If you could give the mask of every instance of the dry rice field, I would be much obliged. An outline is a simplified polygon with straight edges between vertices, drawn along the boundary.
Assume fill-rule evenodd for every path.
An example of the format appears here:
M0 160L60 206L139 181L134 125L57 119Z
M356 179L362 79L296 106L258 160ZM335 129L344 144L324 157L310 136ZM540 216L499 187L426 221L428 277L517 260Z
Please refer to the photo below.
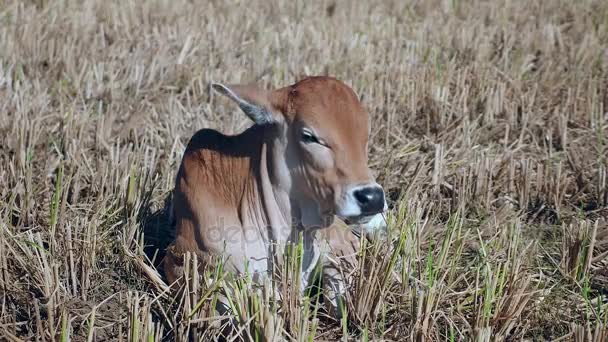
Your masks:
M119 0L0 0L0 341L207 340L219 337L221 320L212 308L219 292L234 287L232 320L237 323L226 341L326 340L506 341L519 340L607 341L608 333L608 0L495 0L367 1ZM167 289L159 263L173 233L167 210L179 161L190 136L200 128L215 128L227 133L241 132L251 123L233 105L210 93L210 82L256 82L268 88L290 84L308 75L333 75L354 87L372 116L370 165L389 195L389 234L365 245L360 252L360 264L346 299L345 316L337 321L324 313L321 295L286 295L286 303L274 303L264 292L248 291L247 279L226 278L217 268L191 269L192 280L183 294L174 297Z

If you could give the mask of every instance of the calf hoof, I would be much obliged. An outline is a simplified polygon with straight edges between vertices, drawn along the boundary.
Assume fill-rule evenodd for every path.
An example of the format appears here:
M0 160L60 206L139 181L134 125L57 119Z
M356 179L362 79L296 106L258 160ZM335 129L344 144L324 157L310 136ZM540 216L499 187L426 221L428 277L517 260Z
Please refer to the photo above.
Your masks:
M325 307L329 316L339 321L343 319L347 315L345 297L342 295L334 295L333 297L325 296Z

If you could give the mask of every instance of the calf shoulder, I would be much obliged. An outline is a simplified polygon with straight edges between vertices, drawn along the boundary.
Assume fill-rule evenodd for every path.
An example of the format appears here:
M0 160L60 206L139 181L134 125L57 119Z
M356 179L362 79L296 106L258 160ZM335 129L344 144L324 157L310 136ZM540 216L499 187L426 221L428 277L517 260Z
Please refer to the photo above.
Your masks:
M167 250L163 265L168 281L172 283L183 275L183 257L185 253L197 254L199 260L222 253L227 239L223 234L233 234L229 237L235 244L239 244L241 220L238 206L242 204L242 197L255 179L254 174L259 158L263 134L255 126L238 135L229 136L210 129L203 129L194 134L190 140L184 153L177 176L173 196L173 214L176 230L176 238ZM226 226L232 230L226 231Z

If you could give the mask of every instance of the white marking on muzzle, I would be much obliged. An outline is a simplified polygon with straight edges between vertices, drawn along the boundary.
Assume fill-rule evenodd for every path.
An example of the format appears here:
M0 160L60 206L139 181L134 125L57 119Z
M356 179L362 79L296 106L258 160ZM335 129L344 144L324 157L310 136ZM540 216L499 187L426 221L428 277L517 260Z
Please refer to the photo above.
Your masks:
M373 216L368 222L360 224L362 230L368 233L372 233L379 230L381 231L385 231L387 227L386 218L385 220L384 214L380 213Z
M336 211L336 215L342 219L346 219L363 218L362 215L363 214L360 205L355 196L355 191L370 187L376 187L382 189L380 185L374 182L370 183L351 187L344 193L341 203L340 202ZM388 208L385 197L383 211L386 211Z

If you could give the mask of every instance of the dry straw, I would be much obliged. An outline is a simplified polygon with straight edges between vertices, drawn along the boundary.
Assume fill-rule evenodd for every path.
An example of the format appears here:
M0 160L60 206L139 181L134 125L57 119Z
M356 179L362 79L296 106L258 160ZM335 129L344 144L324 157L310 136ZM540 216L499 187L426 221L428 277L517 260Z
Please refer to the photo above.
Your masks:
M0 339L13 341L124 340L207 340L223 334L227 340L480 340L550 340L603 341L608 338L608 187L608 1L485 1L475 0L407 1L193 1L0 0ZM351 287L342 305L342 320L326 315L318 290L298 296L299 255L297 246L273 281L261 285L223 273L221 261L201 268L198 256L186 256L186 289L172 297L157 266L172 235L167 203L183 148L192 132L205 126L235 133L249 125L242 115L210 95L209 82L258 82L266 86L283 86L310 74L331 74L353 85L372 115L370 163L390 195L389 236L362 243L358 266L341 268ZM220 314L215 309L223 297L232 309Z

